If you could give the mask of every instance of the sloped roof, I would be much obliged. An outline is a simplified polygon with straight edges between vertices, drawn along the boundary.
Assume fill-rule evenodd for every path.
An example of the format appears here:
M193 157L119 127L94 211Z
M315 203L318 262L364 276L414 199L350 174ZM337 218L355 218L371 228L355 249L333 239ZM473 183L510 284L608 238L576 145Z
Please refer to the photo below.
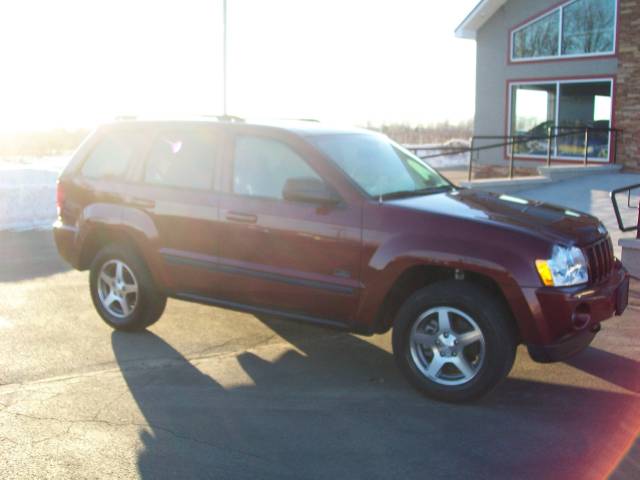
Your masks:
M460 38L475 39L477 32L508 0L481 0L460 24L455 31L456 36Z

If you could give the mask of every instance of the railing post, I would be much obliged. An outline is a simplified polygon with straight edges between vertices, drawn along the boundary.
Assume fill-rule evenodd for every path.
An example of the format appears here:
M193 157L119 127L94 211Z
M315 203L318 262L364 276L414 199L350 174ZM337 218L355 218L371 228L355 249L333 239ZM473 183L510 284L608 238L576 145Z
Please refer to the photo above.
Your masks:
M512 140L511 142L511 149L508 148L509 170L509 179L513 179L514 177L514 154L513 149L514 151L514 144Z
M468 178L468 181L471 182L472 180L472 167L474 151L474 143L475 137L471 137L469 157Z
M588 166L588 158L589 138L589 127L585 127L585 138L584 143L585 141L584 148L584 166Z
M552 127L548 127L548 131L547 152L547 167L551 166L551 156L552 136Z

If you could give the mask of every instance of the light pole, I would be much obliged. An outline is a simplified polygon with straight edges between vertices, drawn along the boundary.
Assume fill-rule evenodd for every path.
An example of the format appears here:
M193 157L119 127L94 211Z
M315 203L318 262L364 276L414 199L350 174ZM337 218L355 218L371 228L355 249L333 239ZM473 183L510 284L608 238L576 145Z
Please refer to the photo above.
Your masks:
M227 0L223 0L223 116L227 118Z

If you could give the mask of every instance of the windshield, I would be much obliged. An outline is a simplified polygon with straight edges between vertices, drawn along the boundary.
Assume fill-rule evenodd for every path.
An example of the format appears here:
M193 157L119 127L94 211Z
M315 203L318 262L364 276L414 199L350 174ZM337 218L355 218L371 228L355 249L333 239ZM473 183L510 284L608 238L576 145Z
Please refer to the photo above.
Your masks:
M311 141L334 161L344 172L368 194L373 197L381 197L397 195L406 195L426 193L443 189L451 188L451 184L433 169L401 146L380 135L362 134L341 134L311 137Z

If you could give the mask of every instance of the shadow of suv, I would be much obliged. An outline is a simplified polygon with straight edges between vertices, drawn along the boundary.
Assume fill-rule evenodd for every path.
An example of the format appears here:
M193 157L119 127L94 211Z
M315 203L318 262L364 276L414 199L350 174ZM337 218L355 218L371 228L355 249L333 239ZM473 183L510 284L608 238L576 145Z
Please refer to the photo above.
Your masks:
M517 344L525 343L535 361L559 361L587 347L604 320L625 310L628 296L628 274L613 254L610 238L600 221L586 214L514 197L458 188L412 154L382 135L363 130L332 129L310 122L265 125L209 121L181 122L123 121L101 127L83 143L58 181L59 219L53 228L59 252L75 269L90 269L90 290L96 309L105 322L119 330L143 330L161 317L168 296L232 309L326 325L363 334L381 333L393 328L393 350L399 367L417 388L435 399L464 402L481 396L507 376L513 364Z

